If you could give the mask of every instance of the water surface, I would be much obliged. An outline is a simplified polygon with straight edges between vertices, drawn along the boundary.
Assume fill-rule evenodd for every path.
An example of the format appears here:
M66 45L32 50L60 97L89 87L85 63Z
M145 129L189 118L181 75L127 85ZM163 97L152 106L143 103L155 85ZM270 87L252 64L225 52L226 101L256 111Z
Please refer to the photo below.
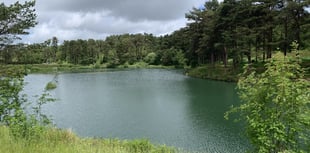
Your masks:
M56 77L58 84L58 88L51 93L60 101L49 104L44 107L44 112L51 115L57 127L64 128L70 128L79 135L85 137L95 137L129 139L145 138L157 144L164 144L192 151L215 153L220 153L245 152L247 146L246 139L241 135L243 128L238 124L224 120L223 116L225 111L227 111L231 105L235 105L239 103L236 93L234 83L229 83L191 78L183 75L181 71L175 70L144 69L140 70L113 71L88 73L74 73L60 74ZM31 74L24 79L29 83L24 90L29 94L38 94L44 87L46 83L54 79L54 75L48 74Z

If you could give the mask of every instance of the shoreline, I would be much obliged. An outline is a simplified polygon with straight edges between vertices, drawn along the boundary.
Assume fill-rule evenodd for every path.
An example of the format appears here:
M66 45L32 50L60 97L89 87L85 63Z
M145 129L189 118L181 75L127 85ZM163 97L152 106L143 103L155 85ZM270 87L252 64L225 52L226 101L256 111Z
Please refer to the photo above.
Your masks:
M175 66L151 65L147 65L149 64L143 62L139 62L131 65L119 65L114 67L110 67L106 64L96 65L84 65L62 64L55 64L57 63L48 64L0 64L0 69L9 69L12 71L20 70L25 72L25 74L41 74L76 73L99 72L103 72L111 70L115 70L146 69L184 69L184 75L195 78L213 80L217 81L232 82L238 82L239 74L243 71L241 67L234 68L230 66L225 67L222 65L203 65L198 67L192 68L187 68ZM310 68L307 72L305 78L310 81ZM263 66L260 65L255 67L259 70L257 71L262 71ZM306 65L301 65L304 67ZM1 70L0 73L1 76Z

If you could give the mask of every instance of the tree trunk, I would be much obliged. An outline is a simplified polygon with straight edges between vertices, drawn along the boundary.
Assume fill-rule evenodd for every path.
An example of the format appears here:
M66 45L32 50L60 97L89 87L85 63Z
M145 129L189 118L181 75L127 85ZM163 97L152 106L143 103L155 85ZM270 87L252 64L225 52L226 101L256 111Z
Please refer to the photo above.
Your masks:
M214 67L215 66L215 62L214 57L215 59L214 54L214 52L212 50L211 57L211 63Z
M267 57L268 59L272 57L272 44L271 44L273 40L272 38L273 34L273 29L271 28L269 28L267 36L267 42L268 40L267 45Z
M249 41L248 45L248 49L247 53L248 63L251 63L251 43Z
M263 62L265 62L266 58L266 52L264 50L263 55Z
M257 63L258 61L258 52L259 48L258 43L259 45L258 39L258 35L256 38L255 47L256 56L255 59Z
M284 48L283 52L284 50L284 54L286 57L288 46L288 18L286 15L285 19L284 28L285 32L284 30L284 38L285 36L284 41Z
M227 53L227 49L228 48L224 47L224 57L223 61L225 68L227 67L228 59Z
M248 64L249 63L253 62L251 60L251 51L248 51L247 56L248 60Z

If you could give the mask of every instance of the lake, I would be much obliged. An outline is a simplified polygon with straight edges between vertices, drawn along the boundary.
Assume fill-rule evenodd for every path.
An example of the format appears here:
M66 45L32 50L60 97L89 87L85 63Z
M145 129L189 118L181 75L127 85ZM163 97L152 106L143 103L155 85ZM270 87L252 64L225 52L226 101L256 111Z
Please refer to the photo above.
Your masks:
M43 111L52 117L53 121L57 127L62 128L70 129L80 136L85 137L120 138L121 139L138 139L145 138L156 144L164 144L175 147L194 152L222 153L243 152L249 147L246 139L243 135L243 129L241 125L232 121L228 121L223 118L224 114L231 105L237 105L240 103L235 90L235 83L230 83L207 80L197 79L185 76L180 70L144 69L138 69L136 70L111 70L104 72L78 73L65 73L57 75L56 79L58 83L57 87L51 94L59 100L56 102L45 105ZM25 92L29 95L33 95L41 93L47 82L52 81L56 77L52 74L32 74L25 77L25 81L29 83L25 88Z

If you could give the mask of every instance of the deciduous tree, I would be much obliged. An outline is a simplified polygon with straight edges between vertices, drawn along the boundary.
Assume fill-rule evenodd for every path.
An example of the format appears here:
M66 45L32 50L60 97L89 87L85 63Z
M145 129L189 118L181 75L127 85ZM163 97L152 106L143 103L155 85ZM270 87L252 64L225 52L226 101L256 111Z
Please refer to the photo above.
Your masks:
M240 117L246 124L246 133L254 147L255 152L266 153L289 152L309 152L309 144L310 138L309 134L310 130L310 86L309 81L304 79L304 71L298 63L298 60L286 57L281 53L278 53L265 65L266 71L260 74L255 73L251 68L251 64L245 67L245 71L238 83L238 91L240 98L243 103L241 106L232 108L225 116L226 117L233 112L240 112Z

